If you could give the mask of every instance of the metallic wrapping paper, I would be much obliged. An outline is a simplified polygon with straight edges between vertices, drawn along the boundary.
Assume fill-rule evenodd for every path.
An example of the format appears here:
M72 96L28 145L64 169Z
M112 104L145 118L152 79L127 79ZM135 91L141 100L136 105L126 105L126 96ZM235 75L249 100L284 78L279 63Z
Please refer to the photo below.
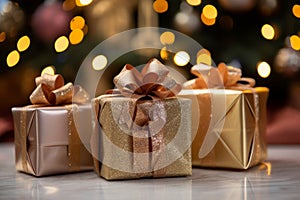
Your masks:
M92 170L93 168L93 163L91 154L87 151L86 147L89 147L89 143L92 130L91 121L91 107L90 103L85 105L72 105L60 106L40 107L36 106L18 107L12 108L14 122L15 140L15 148L16 170L27 173L38 177L43 176L83 171ZM80 137L78 134L80 131Z
M178 96L192 99L192 122L192 131L194 138L192 145L192 162L193 166L203 167L241 169L247 169L264 161L267 157L267 146L265 137L266 129L266 105L269 89L262 87L259 87L248 90L241 91L237 90L220 90L216 89L206 90L183 90ZM219 109L224 102L225 110ZM212 115L219 116L213 120ZM223 125L219 125L223 119ZM216 108L212 112L212 107Z
M164 103L164 107L157 112L165 111L166 115L166 121L158 135L162 135L163 139L163 145L172 146L171 148L167 148L163 151L158 151L158 154L154 153L150 159L154 159L157 166L166 160L171 159L180 153L180 156L170 162L170 164L161 168L150 167L152 162L147 159L140 159L135 156L134 152L138 153L148 151L144 144L143 139L137 141L133 135L133 128L124 128L124 124L128 122L135 106L135 102L131 98L123 97L112 97L108 95L103 95L92 100L93 110L94 110L93 119L95 125L91 145L92 151L94 158L94 168L96 173L100 176L108 180L134 179L138 178L155 177L162 177L185 176L191 175L192 171L191 158L191 151L190 147L191 141L191 102L189 99L177 98L170 98L157 101ZM150 109L146 104L156 105L155 100L141 100L144 101L138 105L143 109ZM121 150L128 153L122 157L118 156L111 143ZM120 166L131 170L128 171L116 169ZM142 171L137 173L134 170L136 166ZM173 142L175 137L179 138L180 142ZM188 147L183 151L179 149L184 146ZM161 125L154 124L154 129ZM155 145L152 142L152 147L154 152ZM123 112L126 105L130 106ZM138 130L137 134L143 133ZM104 135L108 140L103 139ZM101 161L99 161L98 157L101 157Z

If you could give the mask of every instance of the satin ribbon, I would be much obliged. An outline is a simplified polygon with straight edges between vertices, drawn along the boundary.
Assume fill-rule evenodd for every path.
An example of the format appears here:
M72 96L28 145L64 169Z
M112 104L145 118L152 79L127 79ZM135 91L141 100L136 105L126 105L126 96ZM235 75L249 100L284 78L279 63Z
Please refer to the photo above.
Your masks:
M163 149L162 146L164 143L164 129L160 130L156 127L163 127L166 122L166 114L163 114L163 102L158 100L175 96L181 89L181 85L175 81L175 80L168 76L169 70L161 63L156 59L151 59L140 72L135 68L132 65L126 64L122 70L114 79L114 83L118 89L108 91L107 93L112 94L116 93L130 98L134 101L134 107L133 112L126 109L122 111L120 120L126 124L128 128L131 128L133 137L133 150L134 166L139 171L144 168L148 171L146 168L150 167L151 169L155 169L155 160L157 153ZM151 151L153 154L152 159L149 153L149 160L144 160L136 159L138 153L146 153ZM161 169L156 171L152 170L154 177L162 177L165 173L165 169ZM126 116L126 112L130 112L132 122L131 124ZM144 136L148 134L148 138ZM145 100L151 100L149 101L143 101Z
M77 85L75 86L70 82L64 85L64 80L62 76L58 74L54 75L46 74L46 73L41 76L36 78L35 81L37 87L30 96L30 100L32 104L37 105L35 104L42 105L58 105L74 103L86 103L89 99L89 95L81 86Z
M223 63L220 63L217 68L203 64L196 65L191 68L191 73L197 76L197 78L188 81L183 84L184 89L199 89L218 88L222 88L239 90L243 90L254 87L255 83L255 80L251 78L242 77L242 73L240 69L232 67L227 66Z

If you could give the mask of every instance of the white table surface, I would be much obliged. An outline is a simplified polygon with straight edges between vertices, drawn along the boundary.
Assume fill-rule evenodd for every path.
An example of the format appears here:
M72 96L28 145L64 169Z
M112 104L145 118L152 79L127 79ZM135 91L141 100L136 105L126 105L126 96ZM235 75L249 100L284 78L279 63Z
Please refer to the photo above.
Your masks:
M189 177L150 179L146 179L119 181L107 181L97 176L93 171L89 172L53 176L38 178L17 172L14 165L14 148L13 144L0 144L0 199L73 199L95 199L99 200L114 199L126 199L130 200L139 199L145 200L168 199L182 199L187 200L194 199L223 200L242 199L246 200L259 199L269 199L273 200L282 199L300 199L300 145L286 146L269 146L268 151L269 154L267 162L271 163L270 168L268 168L264 165L257 166L245 171L216 170L193 168L193 175Z

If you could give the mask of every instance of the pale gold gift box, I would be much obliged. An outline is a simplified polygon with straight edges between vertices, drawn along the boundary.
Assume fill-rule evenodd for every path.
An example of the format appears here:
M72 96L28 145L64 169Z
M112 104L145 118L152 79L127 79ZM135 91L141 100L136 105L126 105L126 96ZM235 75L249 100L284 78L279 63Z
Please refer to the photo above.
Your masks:
M95 112L93 115L94 130L94 134L92 138L92 151L94 158L95 171L98 175L103 177L108 180L129 179L152 177L163 177L186 176L191 175L192 171L190 146L191 142L191 102L189 99L177 98L171 98L156 100L141 100L137 102L133 99L126 97L116 97L108 95L103 95L92 100L93 108ZM144 117L148 118L148 114L152 112L154 119L161 118L164 114L157 114L165 112L166 116L166 120L162 127L156 124L158 121L154 120L153 125L149 125L145 132L143 128L137 130L136 134L149 134L152 130L161 129L153 136L140 139L133 134L134 126L131 122L131 115L137 108L136 115L137 117L133 123L138 123ZM152 155L147 153L152 149ZM146 152L146 156L141 155Z
M40 107L36 106L18 107L12 108L14 122L15 140L15 148L16 170L36 176L42 176L58 174L92 170L93 168L93 163L91 154L87 151L86 147L89 148L91 132L91 107L90 103L85 105L74 105L58 106Z
M218 168L247 169L263 161L267 158L267 146L265 137L266 131L266 106L269 89L264 87L257 87L242 91L240 90L204 89L182 90L178 96L192 99L192 131L194 139L192 145L192 162L193 166L203 167Z

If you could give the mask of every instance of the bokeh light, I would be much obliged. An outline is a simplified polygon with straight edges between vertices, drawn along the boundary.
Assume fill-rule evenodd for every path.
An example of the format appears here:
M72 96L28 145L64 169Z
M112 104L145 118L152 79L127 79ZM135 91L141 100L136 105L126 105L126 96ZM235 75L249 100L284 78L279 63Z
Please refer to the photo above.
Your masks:
M160 57L164 60L168 60L169 53L166 47L163 47L160 52Z
M13 50L15 51L10 52L7 57L7 64L9 67L13 67L14 66L18 63L20 59L20 55L18 51L17 50Z
M84 34L82 30L80 29L76 29L72 31L69 36L70 43L74 45L77 44L78 44L83 40Z
M201 0L186 0L187 3L192 6L197 6L201 4Z
M180 51L176 53L173 59L176 65L180 66L184 66L188 64L190 61L190 57L188 53L184 51Z
M70 29L72 30L79 29L83 29L85 25L85 19L83 17L79 16L75 16L70 22Z
M92 66L94 70L100 70L104 69L107 65L108 61L106 57L106 56L103 55L99 55L95 57L92 62Z
M262 36L266 39L271 40L274 38L275 34L275 30L270 24L266 24L262 26L261 31Z
M300 5L295 4L292 9L292 11L295 17L300 18Z
M218 13L216 8L212 5L209 4L209 5L204 6L202 13L203 14L205 18L210 19L214 19L216 18Z
M52 75L56 74L55 73L55 67L53 66L48 66L44 68L41 73L41 76L46 73Z
M263 61L264 62L259 62L257 65L257 71L259 75L263 78L267 78L270 74L271 72L271 68L269 64L267 62Z
M56 40L54 45L56 52L61 52L65 51L68 47L69 45L69 41L67 37L66 36L62 36L60 37Z
M210 26L214 25L216 21L216 19L209 19L204 16L202 12L201 16L201 20L205 25Z
M65 0L63 3L63 9L67 11L69 11L73 9L74 7L75 9L76 4L74 0Z
M75 3L76 1L76 5L80 7L87 6L92 3L93 0L76 0Z
M160 37L160 40L162 44L167 45L173 44L175 40L175 36L174 33L167 31L163 33L162 33Z
M290 38L290 42L291 46L294 50L300 50L300 37L296 35L292 35Z
M159 13L163 13L167 11L168 9L168 2L165 0L155 0L153 3L153 8L155 12Z
M0 42L4 42L6 38L6 33L5 32L1 32L0 35Z
M17 45L17 49L21 52L27 50L30 45L30 39L29 37L25 35L25 36L22 37L18 40Z

